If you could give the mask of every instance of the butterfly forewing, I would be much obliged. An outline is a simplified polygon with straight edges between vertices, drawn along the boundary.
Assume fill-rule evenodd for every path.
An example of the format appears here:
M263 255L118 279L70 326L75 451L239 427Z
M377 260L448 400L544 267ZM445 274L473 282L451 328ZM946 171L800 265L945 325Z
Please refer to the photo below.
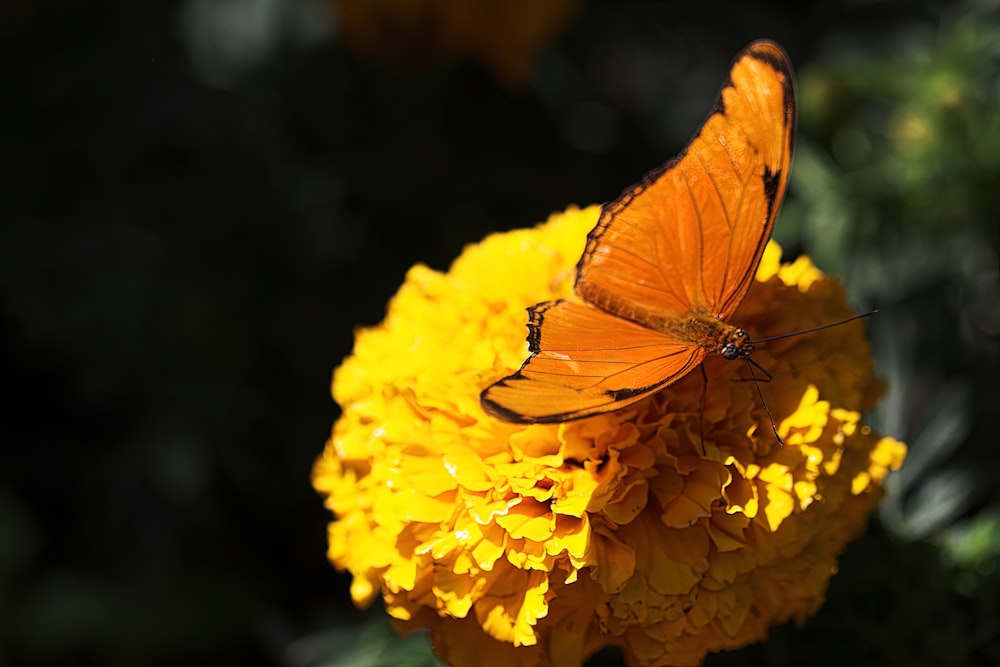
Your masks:
M725 322L740 304L751 284L786 187L796 118L791 67L782 49L771 42L755 42L736 57L710 117L681 154L650 173L615 200L605 205L577 267L575 290L578 300L540 303L530 310L529 337L530 355L518 372L490 386L480 396L485 411L504 420L524 423L565 421L622 408L678 380L698 365L707 354L721 352L721 341L731 340L736 329Z
M646 176L642 181L605 206L578 265L576 293L606 311L631 319L635 310L682 316L688 312L707 312L726 320L744 298L770 234L787 179L791 157L795 115L791 67L781 48L769 42L757 42L737 57L710 117L680 155Z

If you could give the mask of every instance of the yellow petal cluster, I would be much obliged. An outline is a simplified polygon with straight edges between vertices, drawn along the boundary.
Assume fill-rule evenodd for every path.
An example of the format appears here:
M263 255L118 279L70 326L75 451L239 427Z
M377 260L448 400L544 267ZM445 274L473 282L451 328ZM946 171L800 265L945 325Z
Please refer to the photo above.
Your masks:
M334 373L333 396L343 409L312 479L335 518L329 529L329 558L337 568L351 572L353 600L362 607L381 597L401 632L427 627L440 659L452 666L576 666L605 645L619 645L629 665L697 665L709 651L738 647L763 638L769 626L792 619L801 621L820 607L839 552L862 528L880 496L880 483L905 457L905 445L873 434L859 421L884 389L875 375L862 321L759 345L754 357L774 378L760 386L785 445L779 446L745 364L715 357L668 389L622 411L558 425L512 425L484 416L477 399L482 388L517 369L527 354L524 308L539 301L571 295L574 267L600 208L567 209L533 229L496 234L466 249L447 273L413 266L380 325L358 331L353 353ZM804 258L782 265L778 246L769 246L748 296L731 321L757 338L804 329L849 316L843 288Z

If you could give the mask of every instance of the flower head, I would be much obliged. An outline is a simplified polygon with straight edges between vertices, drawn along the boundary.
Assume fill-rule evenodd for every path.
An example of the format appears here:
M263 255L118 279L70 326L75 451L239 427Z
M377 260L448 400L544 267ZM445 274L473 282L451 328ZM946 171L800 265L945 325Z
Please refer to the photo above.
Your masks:
M335 0L340 28L346 43L356 51L382 62L410 67L463 58L476 61L509 86L517 87L530 80L537 56L568 22L579 4L578 0Z
M600 208L566 210L533 229L496 234L466 249L446 274L418 265L411 269L380 325L358 331L354 352L334 373L333 396L344 410L313 473L313 483L336 518L329 529L329 557L336 566L353 574L352 599L362 607L381 596L400 631L429 627L438 656L451 665L576 665L607 644L620 646L630 665L699 664L706 653L760 640L772 624L804 619L818 609L841 550L862 528L879 498L882 479L905 457L905 445L873 434L859 421L881 392L861 322L760 345L753 358L773 375L761 388L785 445L779 446L745 365L710 356L704 368L625 410L556 425L512 425L484 416L477 399L482 388L517 369L527 354L524 308L541 300L572 296L573 269ZM731 321L757 338L800 330L850 315L842 287L803 258L782 266L779 248L771 242L759 266L755 284Z

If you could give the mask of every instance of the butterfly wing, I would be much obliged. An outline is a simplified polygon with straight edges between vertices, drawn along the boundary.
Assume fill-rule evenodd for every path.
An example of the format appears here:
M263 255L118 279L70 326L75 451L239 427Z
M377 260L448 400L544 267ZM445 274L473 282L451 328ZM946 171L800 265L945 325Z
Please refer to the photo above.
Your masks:
M706 355L704 350L692 344L675 342L657 332L603 312L584 303L563 300L541 303L529 309L530 316L528 340L531 354L518 372L492 385L481 393L481 404L487 413L506 421L520 423L551 423L576 419L625 407L663 388L696 367Z
M751 284L785 191L791 160L795 120L792 67L780 46L763 40L750 45L734 59L728 81L723 85L712 113L682 153L655 170L604 207L596 228L591 232L577 270L576 293L602 310L642 324L650 313L662 318L698 311L727 320L741 302Z
M785 53L772 42L756 42L737 56L711 115L684 151L605 206L577 267L576 294L588 303L564 301L542 303L530 309L529 340L531 354L517 373L496 383L480 395L484 411L507 421L523 423L560 422L606 412L628 405L667 386L695 368L714 347L696 336L677 337L690 315L728 320L746 294L768 239L788 178L796 113L791 68Z

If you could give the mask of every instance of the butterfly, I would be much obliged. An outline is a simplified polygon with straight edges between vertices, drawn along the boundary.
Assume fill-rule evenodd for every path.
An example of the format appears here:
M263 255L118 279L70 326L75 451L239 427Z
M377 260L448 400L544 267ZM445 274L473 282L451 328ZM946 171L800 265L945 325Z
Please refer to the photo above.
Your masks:
M543 302L529 308L529 355L517 372L488 386L479 398L486 414L514 423L558 423L621 409L653 394L684 377L712 353L728 359L748 358L754 348L747 332L727 322L749 291L786 188L794 142L796 111L792 66L779 45L763 40L752 43L735 57L712 112L684 150L604 206L575 270L574 298Z

